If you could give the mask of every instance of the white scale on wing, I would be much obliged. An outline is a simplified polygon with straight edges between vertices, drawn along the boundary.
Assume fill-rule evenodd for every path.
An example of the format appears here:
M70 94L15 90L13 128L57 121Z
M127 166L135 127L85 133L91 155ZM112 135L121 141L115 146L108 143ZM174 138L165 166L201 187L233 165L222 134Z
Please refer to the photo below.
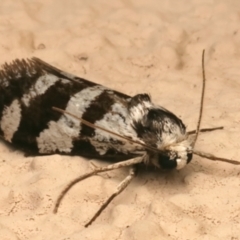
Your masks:
M19 101L20 100L15 99L11 104L10 106L4 108L2 115L1 123L1 128L4 134L4 138L10 143L14 134L18 129L21 119L21 107Z
M37 96L42 95L53 85L57 82L60 81L64 83L68 83L69 81L70 80L62 79L51 74L47 74L38 78L38 79L34 85L30 88L28 93L24 94L21 100L23 101L26 106L29 106L31 100L35 98Z
M118 102L113 104L110 111L104 115L104 117L100 120L95 122L95 125L100 126L106 129L121 135L132 139L140 142L139 138L137 138L137 135L130 122L128 109L121 103ZM135 144L112 135L105 131L99 129L95 129L95 136L90 139L91 144L95 147L96 151L98 151L100 155L104 155L110 147L124 153L133 153L138 150L142 150L143 148L142 146ZM113 139L118 140L124 144L118 143L120 144L114 143Z
M81 122L77 119L70 116L62 115L58 121L49 121L48 128L41 132L39 137L37 139L38 148L40 153L51 153L57 150L60 152L70 153L73 147L73 140L78 137L79 137L79 133L81 129ZM88 87L77 93L71 97L65 110L74 114L81 118L84 113L94 99L102 93L106 89L101 86L95 86L93 87Z

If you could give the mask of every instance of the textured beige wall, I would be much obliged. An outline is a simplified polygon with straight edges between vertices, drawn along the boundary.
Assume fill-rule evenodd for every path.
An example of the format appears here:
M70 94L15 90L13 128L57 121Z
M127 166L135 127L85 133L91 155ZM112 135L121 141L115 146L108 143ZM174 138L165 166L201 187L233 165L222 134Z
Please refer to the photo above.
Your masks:
M0 13L0 64L14 59L36 56L64 70L131 95L143 92L150 93L154 101L172 111L182 118L189 130L194 129L197 121L202 80L201 73L201 49L206 48L206 67L207 83L203 123L203 127L224 126L224 130L200 135L196 148L227 158L240 159L240 47L240 1L203 0L161 0L121 0L110 1L104 0L87 1L73 0L34 0L1 0ZM233 240L240 239L240 210L239 206L240 167L223 163L215 163L195 156L191 164L179 172L154 172L142 171L126 191L119 196L96 221L92 226L86 229L83 226L104 200L111 193L126 174L128 170L120 170L94 177L75 186L64 199L57 215L52 213L54 203L62 188L72 179L90 169L89 161L79 157L54 156L25 158L22 154L0 143L0 238L14 240L77 239L92 240L99 239L110 240L177 239L181 240L190 239L229 239Z

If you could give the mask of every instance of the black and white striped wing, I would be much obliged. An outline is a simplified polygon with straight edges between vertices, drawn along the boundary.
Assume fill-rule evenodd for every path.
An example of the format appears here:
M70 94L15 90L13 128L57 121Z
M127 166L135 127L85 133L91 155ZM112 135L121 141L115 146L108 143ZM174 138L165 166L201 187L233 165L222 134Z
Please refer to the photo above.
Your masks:
M53 111L52 107L54 106L72 113L90 122L104 127L126 137L137 138L135 130L130 126L129 121L127 105L131 98L126 95L89 81L72 75L62 71L36 58L29 60L15 60L11 65L5 64L0 73L0 134L6 141L10 142L24 150L34 154L49 154L58 153L79 155L93 157L114 158L115 160L126 159L133 155L136 151L141 150L141 147L134 145L100 130L91 128L83 124L78 120L70 116Z

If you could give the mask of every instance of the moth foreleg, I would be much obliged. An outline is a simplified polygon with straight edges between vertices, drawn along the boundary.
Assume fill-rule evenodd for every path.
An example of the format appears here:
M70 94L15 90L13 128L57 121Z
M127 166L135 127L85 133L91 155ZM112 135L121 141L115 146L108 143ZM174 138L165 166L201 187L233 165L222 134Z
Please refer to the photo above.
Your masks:
M96 219L111 202L114 198L120 194L130 183L136 175L137 172L136 167L137 166L134 166L130 169L129 174L117 187L114 193L103 203L99 209L94 215L85 225L85 227L87 227L93 223Z
M62 200L68 191L77 183L85 179L95 175L102 172L105 172L120 168L134 165L143 162L145 158L145 155L138 157L124 161L109 165L105 167L101 167L97 168L90 172L82 175L79 177L71 181L60 194L56 202L53 213L57 213L59 206Z

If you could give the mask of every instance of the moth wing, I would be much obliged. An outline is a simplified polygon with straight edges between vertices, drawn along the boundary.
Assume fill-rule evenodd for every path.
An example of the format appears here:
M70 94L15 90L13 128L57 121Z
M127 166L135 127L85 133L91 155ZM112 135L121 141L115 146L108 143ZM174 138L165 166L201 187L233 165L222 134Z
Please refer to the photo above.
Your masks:
M123 152L116 147L122 143L113 137L111 139L111 143L102 141L98 133L98 138L92 139L96 135L95 130L82 125L78 120L74 120L64 115L52 110L53 106L66 110L75 114L76 113L81 117L93 123L104 120L104 116L110 112L116 110L116 105L121 105L120 112L116 112L111 114L113 118L109 120L115 122L114 118L124 119L122 110L126 111L125 105L130 97L122 93L110 89L82 78L73 75L63 71L37 58L33 58L30 60L16 60L11 64L5 64L0 72L0 91L1 95L0 102L0 135L6 140L21 148L25 151L36 154L51 154L55 153L72 154L101 158L128 159L132 154L128 151ZM99 151L98 145L105 148L105 153ZM115 108L112 108L114 104Z

